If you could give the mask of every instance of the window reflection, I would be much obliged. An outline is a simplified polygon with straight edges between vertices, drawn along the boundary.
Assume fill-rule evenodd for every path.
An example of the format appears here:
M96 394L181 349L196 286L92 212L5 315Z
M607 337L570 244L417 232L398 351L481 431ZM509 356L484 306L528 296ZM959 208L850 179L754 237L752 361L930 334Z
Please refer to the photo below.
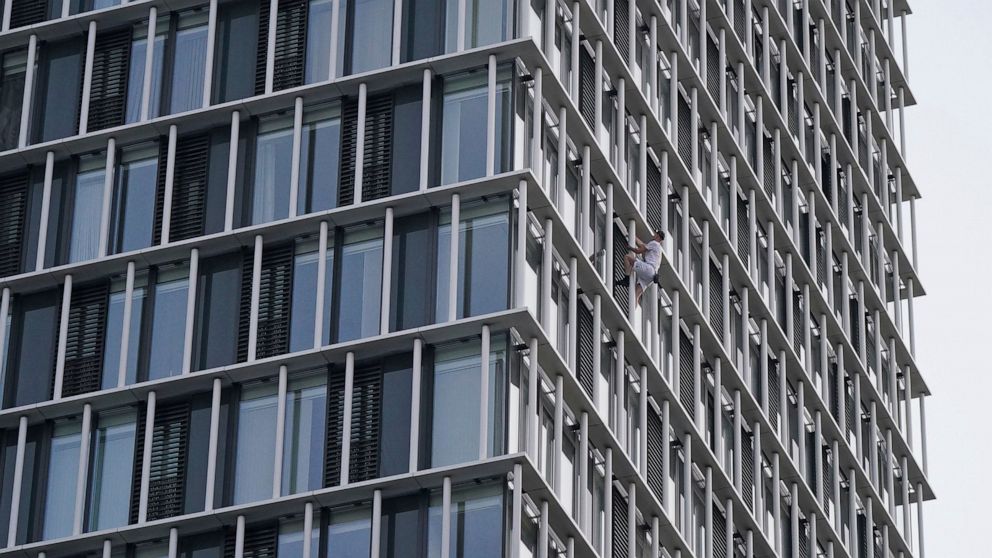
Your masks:
M301 138L300 159L300 188L297 211L300 215L336 207L338 194L339 160L341 127L340 122L340 107L336 106L308 110L305 114Z
M270 120L264 120L260 123L255 150L255 168L252 192L250 224L259 224L289 217L289 195L293 140L293 124L291 119L278 118Z
M339 306L337 324L337 338L338 342L376 335L379 330L379 323L381 298L382 254L382 229L378 226L346 231L341 256L339 284Z
M307 35L305 70L305 83L314 83L327 80L328 76L330 57L330 32L332 21L333 4L332 0L310 0L307 17Z
M126 525L129 520L132 472L135 438L135 411L101 413L98 418L93 438L94 447L90 488L88 522L88 532Z
M286 397L286 428L284 444L281 494L286 495L321 488L323 471L327 396L326 375L321 372L290 379Z
M369 507L356 509L348 508L340 511L332 510L327 530L327 540L326 544L327 556L338 558L366 558L370 555L371 533L371 515Z
M233 504L243 504L271 498L274 466L273 453L277 407L277 386L270 382L243 388L239 408L236 447Z
M141 107L145 77L144 73L148 46L148 24L140 24L135 27L131 46L128 79L125 122L130 123L139 121L141 117ZM153 118L159 115L159 103L161 98L163 63L165 52L166 36L168 32L168 19L162 18L157 21L156 28L157 33L153 41L153 55L148 113L149 118Z
M54 431L52 436L44 504L44 517L42 529L42 539L47 540L71 535L73 528L78 468L80 454L81 428L79 420L69 420L55 425Z
M124 324L124 310L126 299L126 278L120 277L112 281L106 320L106 332L101 389L118 387L120 366L120 354ZM128 332L128 352L125 362L125 384L135 383L137 370L141 327L147 280L147 275L143 274L140 277L136 276L131 301L131 317Z
M207 42L208 28L206 11L181 15L176 28L171 77L169 84L169 99L166 113L173 114L188 111L202 106L203 102L204 73L207 55Z
M70 226L68 244L68 264L95 258L99 255L100 219L94 217L101 215L105 172L105 163L102 156L91 156L80 159L78 172L70 195L71 203Z
M152 243L158 170L158 145L152 144L123 152L118 166L113 201L113 213L111 227L111 242L110 253L120 253L147 247Z

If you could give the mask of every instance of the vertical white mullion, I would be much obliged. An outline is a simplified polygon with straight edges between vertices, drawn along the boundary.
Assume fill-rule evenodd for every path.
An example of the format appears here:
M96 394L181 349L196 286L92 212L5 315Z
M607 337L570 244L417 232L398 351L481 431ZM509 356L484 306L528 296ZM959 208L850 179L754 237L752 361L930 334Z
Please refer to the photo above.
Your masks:
M422 106L420 145L419 184L419 190L423 192L428 189L430 160L430 141L431 119L432 71L429 68L425 68L423 73Z
M11 293L9 287L4 287L0 296L0 363L4 363L7 361L6 346L5 340L7 339L7 324L10 307L10 301Z
M38 245L35 264L35 270L38 271L44 268L47 245L48 230L50 222L49 217L51 202L51 193L54 169L54 151L49 151L46 155L46 160L44 176L42 204L40 216Z
M385 211L382 257L381 299L380 322L380 333L384 335L389 333L391 290L392 276L394 211L392 207L387 207Z
M703 541L703 548L701 553L704 558L713 558L713 475L711 466L706 466L704 473L704 508L703 512L705 531L706 534Z
M145 523L147 519L147 514L149 495L150 473L150 469L153 446L156 408L156 392L153 390L148 393L143 444L139 498L139 504L138 523Z
M370 558L379 558L380 551L380 547L382 520L382 492L379 488L373 491L372 521L371 526Z
M179 539L178 534L178 527L172 527L169 532L168 551L167 558L178 558ZM109 558L109 553L104 557L105 558Z
M670 137L676 137L678 129L678 121L677 123L679 93L678 84L678 51L672 51L669 59L670 69L670 103L669 112L670 116L668 124L669 124L667 131Z
M666 484L666 488L662 494L662 508L667 514L674 515L674 508L669 504L673 502L672 495L672 490L667 490L667 480L669 476L671 467L670 432L670 403L668 399L663 399L661 403L662 439L662 465L665 472Z
M517 194L518 205L516 219L516 245L514 257L514 283L513 287L514 299L514 307L521 308L526 306L526 293L525 289L526 277L526 251L528 232L528 212L527 208L528 184L526 180L519 180Z
M518 463L514 464L512 477L513 481L510 535L510 558L519 558L522 543L521 534L523 512L522 489L522 465ZM442 536L442 553L447 546L446 541Z
M636 194L639 202L639 210L643 217L647 215L647 171L648 157L647 150L648 144L647 115L641 114L639 121L640 140L638 148L639 152L638 173L639 188Z
M206 54L204 68L204 74L203 96L201 106L204 107L209 106L212 92L214 56L216 37L218 4L219 0L210 0L208 14L208 24L206 44ZM334 42L332 42L332 54L334 47Z
M648 394L647 376L648 372L647 366L641 365L640 370L639 414L638 412L639 436L638 467L643 479L647 479L647 442Z
M18 434L18 440L16 448L11 499L11 512L9 517L8 530L7 547L15 546L18 529L18 524L21 495L23 488L22 488L28 421L27 416L22 415L19 419Z
M220 412L221 404L221 378L214 378L212 386L212 399L208 445L207 463L205 479L205 498L204 511L212 511L214 508L214 498L216 478L217 458L219 435Z
M403 9L404 2L398 1L394 1L394 7L392 19L391 65L398 65L401 60L402 23Z
M135 272L135 264L133 260L128 262L127 267L125 285L121 336L120 339L120 353L118 363L118 379L117 383L118 387L122 387L126 385L127 370L132 316L133 308L132 300L133 296ZM135 339L135 344L139 341Z
M461 51L465 49L466 37L467 0L457 0L457 5L456 16L457 20L456 33L456 51Z
M151 6L149 10L147 29L146 49L143 70L142 91L140 109L140 121L145 121L149 119L150 114L151 86L154 63L155 38L157 33L157 7Z
M419 467L419 447L420 443L419 434L420 412L420 399L422 376L422 365L423 343L422 339L415 337L413 347L413 355L411 389L412 397L410 415L410 447L408 472L416 472Z
M593 406L597 411L602 403L599 399L599 383L601 382L602 362L602 308L601 295L597 293L593 295L593 337L594 341L593 346L593 383L594 387L592 396Z
M263 236L259 234L254 236L253 266L252 270L249 325L249 332L247 354L247 361L250 362L256 360L258 332L259 308L262 267L263 245Z
M571 69L570 75L569 92L570 96L574 99L578 99L579 83L579 64L581 44L580 37L580 2L577 0L571 5L572 25L572 29L570 61Z
M346 356L345 379L345 387L343 409L343 424L342 428L340 477L339 486L345 486L349 483L350 461L351 433L354 377L354 352L348 352Z
M553 227L553 220L549 218L545 220L541 280L540 289L541 309L540 324L546 331L550 331L550 323L551 319L550 304L553 267L553 247L552 243Z
M576 357L577 353L576 349L577 345L578 329L577 320L579 290L578 279L577 258L573 256L570 260L569 271L569 285L568 318L569 322L568 329L568 345L569 349L566 359L568 366L573 375L578 376Z
M88 31L81 96L78 133L83 134L87 133L90 98L93 69L93 63L95 47L97 26L95 20L90 20L88 27ZM67 0L62 3L65 8L70 4Z
M32 103L34 96L34 89L35 67L37 55L37 34L31 34L28 41L26 67L24 89L22 101L18 142L18 147L23 147L27 146Z
M568 158L567 129L567 110L565 106L559 108L558 131L557 144L558 154L557 167L555 171L557 178L559 184L564 185L565 183ZM561 214L564 202L564 187L559 187L552 201L556 208ZM543 186L546 191L550 187L550 183ZM543 177L544 172L540 173Z
M538 541L537 558L551 558L548 556L549 538L549 504L547 500L542 500L540 504L540 515L538 533Z
M733 466L732 477L733 485L738 493L742 494L742 434L743 420L741 406L741 394L740 390L734 390L734 407L733 426L734 430L733 441Z
M244 558L245 520L245 515L238 515L236 521L235 543L234 558Z
M528 391L527 415L528 451L536 463L539 450L538 445L538 434L540 414L538 399L538 392L540 384L539 376L540 372L538 360L538 339L535 337L530 340L529 346Z
M488 452L489 412L488 414L489 400L489 372L490 350L490 326L483 324L481 333L480 368L480 385L479 434L479 460L489 457Z
M356 205L362 202L362 192L364 165L364 153L366 122L367 104L367 84L363 82L359 84L359 90L357 106L356 144L355 157L356 155L355 167L353 200Z
M577 228L579 245L583 254L591 255L592 249L594 245L594 233L588 229L591 216L595 214L595 204L591 183L591 151L589 145L584 145L582 149L581 159L582 163L582 170L580 188L580 197L581 225Z
M323 341L324 315L324 303L325 285L327 274L327 260L326 255L328 247L328 221L321 221L319 228L317 273L315 304L314 344L314 348L318 348L322 346Z
M174 191L175 169L175 165L177 142L177 126L174 124L169 127L168 147L167 151L166 170L163 201L163 213L160 238L161 244L168 244L171 232L171 219Z
M583 411L580 416L579 421L579 455L581 456L579 460L579 486L588 487L589 477L589 412ZM587 490L579 490L579 511L576 520L581 530L588 531L591 527L592 518L587 516L586 507L588 500Z
M332 0L332 7L330 37L330 46L328 68L328 79L331 80L335 79L337 72L337 65L339 34L340 16L339 16L341 0Z
M272 490L273 498L278 498L281 494L281 487L286 419L286 405L288 382L288 370L285 364L279 367L278 384L278 395L277 404L276 427L274 449L274 461ZM306 535L304 539L310 538Z
M531 162L530 167L536 170L535 175L538 182L543 184L544 180L544 173L539 171L543 166L542 150L543 146L542 132L544 123L543 110L543 71L540 67L536 67L533 73L533 100L532 133L533 141L531 151Z
M72 274L67 274L64 279L63 294L61 304L60 322L58 326L58 345L54 384L53 389L53 400L61 399L65 360L69 316L72 291Z
M601 39L595 42L594 79L595 96L594 117L594 121L591 127L594 139L597 144L601 143L601 138L600 127L602 126L603 82L603 48Z
M86 499L90 446L92 422L92 407L90 403L86 403L83 408L80 441L75 498L75 509L72 535L78 535L82 533Z
M0 30L4 31L8 31L10 28L10 21L11 17L13 0L5 0L4 3L3 8L2 27L0 27Z
M313 538L311 534L313 530L313 502L309 501L305 503L304 510L304 518L302 548L302 554L301 558L311 558L313 552L312 545Z
M554 439L551 460L552 468L551 483L553 492L560 496L562 483L561 474L562 438L563 432L564 410L564 382L562 374L557 374L555 378L554 396L553 425Z
M106 256L108 252L108 246L111 206L113 190L116 149L116 142L115 138L108 138L106 154L104 183L100 226L99 243L99 249L98 253L100 257Z
M233 230L236 189L238 147L240 127L240 112L236 110L231 113L231 133L229 146L228 163L228 169L226 189L225 216L225 224L224 228L225 232Z
M451 477L445 475L442 482L442 512L440 553L442 558L449 558L451 554L450 544L451 530ZM515 485L519 483L521 479L515 477Z
M496 132L496 102L497 86L496 82L497 78L496 55L490 55L488 59L488 78L487 111L486 146L486 176L491 176L495 174Z
M192 368L194 325L196 310L196 299L198 272L198 248L192 248L190 256L186 313L185 320L183 366L183 373L186 374L190 372Z
M449 252L448 305L448 321L454 321L457 317L457 297L459 252L460 230L460 194L454 193L451 199L451 215Z
M293 145L291 159L290 191L289 208L289 217L295 217L298 213L298 206L300 182L300 167L302 144L303 108L303 97L296 97L294 107Z
M268 94L273 92L275 57L276 34L277 30L277 21L279 0L269 0L269 20L267 26L267 45L265 67L264 93Z

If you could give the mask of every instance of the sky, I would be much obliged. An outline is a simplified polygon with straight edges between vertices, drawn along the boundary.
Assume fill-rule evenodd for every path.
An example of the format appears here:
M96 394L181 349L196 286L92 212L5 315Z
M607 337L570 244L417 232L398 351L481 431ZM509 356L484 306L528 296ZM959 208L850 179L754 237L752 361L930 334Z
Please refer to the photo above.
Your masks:
M908 18L909 82L919 104L907 110L907 164L923 196L917 203L919 271L928 294L916 300L917 359L933 395L926 403L929 475L938 499L924 506L925 549L928 557L992 555L988 542L992 481L992 377L988 351L992 344L988 318L992 315L992 284L988 281L992 268L992 181L988 167L992 162L989 133L992 128L992 107L988 94L992 89L992 30L992 0L910 0L913 13Z

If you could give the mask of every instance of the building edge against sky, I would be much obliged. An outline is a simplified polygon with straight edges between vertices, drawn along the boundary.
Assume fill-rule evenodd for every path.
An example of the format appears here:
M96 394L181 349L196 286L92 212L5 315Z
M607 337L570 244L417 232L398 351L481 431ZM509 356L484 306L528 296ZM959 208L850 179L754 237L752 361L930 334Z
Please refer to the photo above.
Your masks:
M905 162L904 108L916 103L909 86L905 19L911 10L903 0L337 0L207 1L5 0L0 34L0 555L165 558L345 557L896 558L924 557L924 502L935 497L927 473L925 401L930 392L915 359L913 299L926 293L916 272L916 186ZM638 301L622 262L629 248L658 228L667 234L658 278Z

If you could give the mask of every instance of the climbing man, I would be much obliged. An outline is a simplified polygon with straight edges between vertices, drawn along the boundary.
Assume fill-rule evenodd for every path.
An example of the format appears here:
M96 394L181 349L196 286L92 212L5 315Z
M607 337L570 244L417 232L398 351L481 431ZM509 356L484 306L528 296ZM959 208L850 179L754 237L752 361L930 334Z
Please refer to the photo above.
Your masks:
M656 280L657 273L661 262L663 249L662 244L665 238L665 233L659 229L654 231L652 238L646 243L635 237L636 246L625 255L625 267L627 275L634 274L636 281L635 293L636 297L636 304L639 304L641 296L650 284Z

